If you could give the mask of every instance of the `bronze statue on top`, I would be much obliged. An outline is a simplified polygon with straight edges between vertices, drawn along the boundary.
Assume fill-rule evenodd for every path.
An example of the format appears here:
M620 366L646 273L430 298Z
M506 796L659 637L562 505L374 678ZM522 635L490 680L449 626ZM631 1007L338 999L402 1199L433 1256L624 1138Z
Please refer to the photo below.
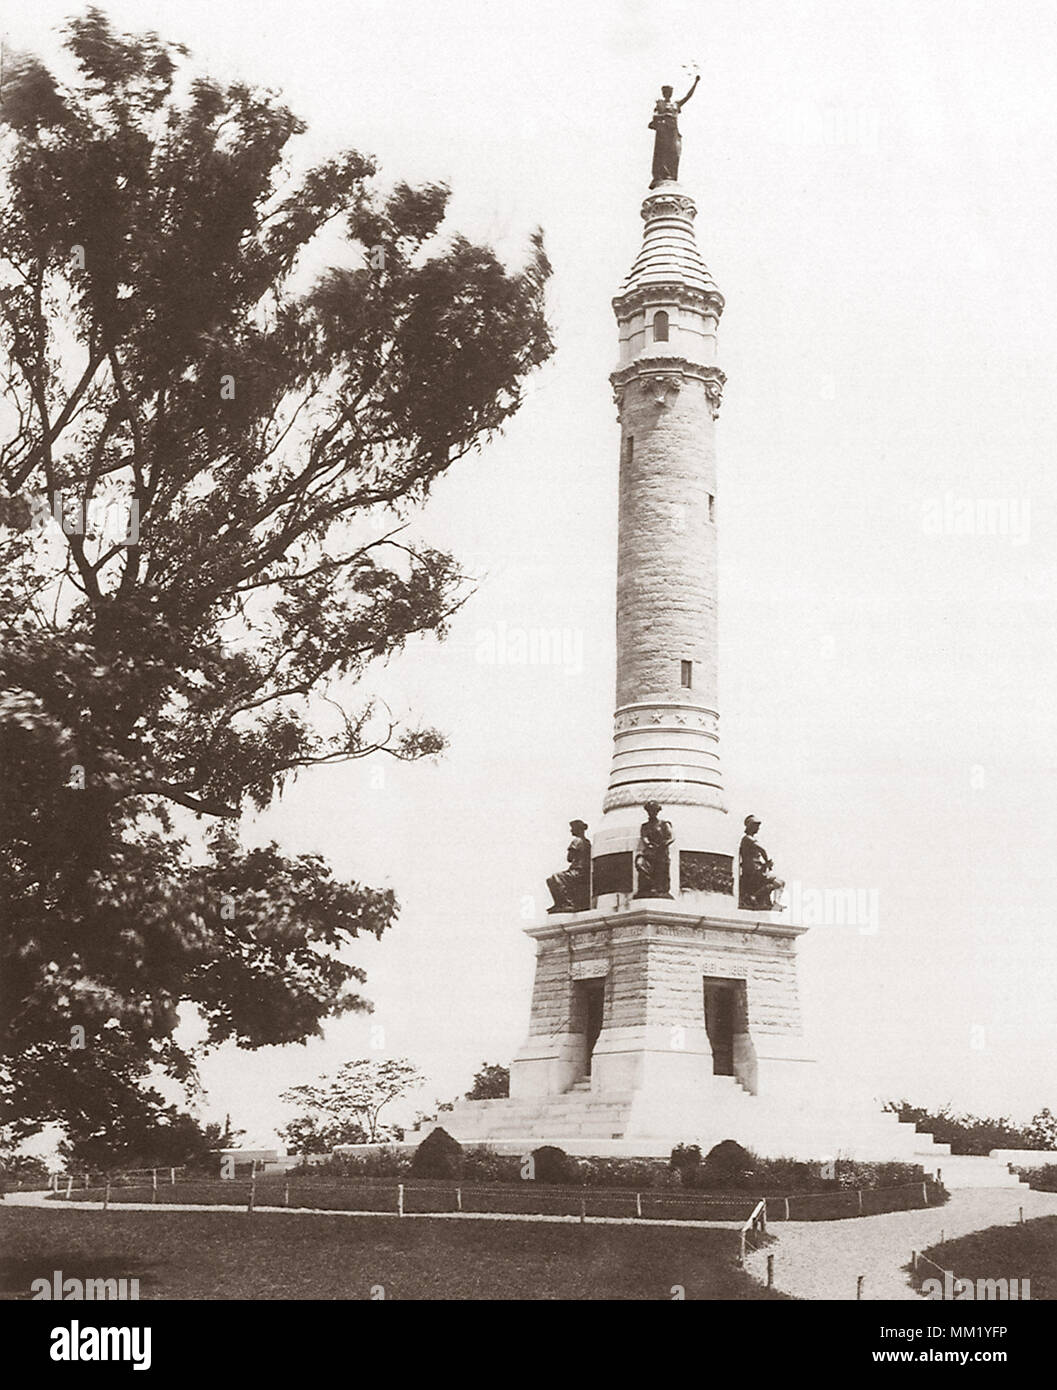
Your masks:
M635 866L639 877L635 898L670 898L670 854L669 847L673 839L672 827L669 821L658 819L663 806L657 801L647 801L644 806L648 819L641 825L639 846L635 858Z
M772 875L773 863L762 846L758 844L755 837L762 823L752 815L745 817L745 833L741 841L739 855L739 908L754 910L781 910L777 899L785 885L783 881Z
M656 102L649 128L655 131L651 189L666 181L677 181L678 175L682 141L678 126L678 115L681 109L692 96L700 80L699 75L695 75L692 86L683 98L676 102L672 102L673 87L663 85L661 99Z
M547 884L553 899L553 906L548 909L549 914L586 911L590 906L591 853L591 842L586 838L587 824L581 820L572 820L569 825L573 837L567 849L568 868L547 878Z

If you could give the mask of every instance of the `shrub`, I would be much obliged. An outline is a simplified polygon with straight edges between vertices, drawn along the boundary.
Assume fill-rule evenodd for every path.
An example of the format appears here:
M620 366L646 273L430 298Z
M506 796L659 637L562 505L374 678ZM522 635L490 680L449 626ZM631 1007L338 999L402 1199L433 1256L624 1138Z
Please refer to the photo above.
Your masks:
M511 1182L520 1180L522 1160L518 1155L497 1154L494 1149L487 1146L465 1150L463 1158L463 1178L468 1181L484 1183Z
M409 1174L412 1156L402 1154L391 1148L382 1147L369 1152L358 1154L330 1154L321 1162L302 1161L293 1172L306 1176L401 1178Z
M1057 1192L1057 1165L1050 1164L1039 1167L1018 1166L1013 1169L1017 1174L1025 1177L1032 1189L1051 1192Z
M464 1152L461 1144L439 1126L429 1133L418 1146L412 1158L410 1170L413 1177L440 1179L457 1178L462 1175L464 1168Z
M534 1180L542 1183L561 1185L574 1183L579 1180L575 1162L564 1150L555 1146L543 1146L532 1151L533 1169Z
M668 1183L672 1173L658 1161L645 1159L593 1158L587 1162L588 1172L581 1172L581 1180L593 1186L631 1190L642 1190Z
M702 1156L700 1147L696 1144L678 1144L672 1149L669 1161L669 1167L683 1176L690 1170L696 1170L702 1163Z
M711 1149L701 1166L700 1173L694 1175L696 1185L727 1187L744 1185L755 1181L757 1174L757 1161L754 1155L733 1140L729 1139L720 1142Z

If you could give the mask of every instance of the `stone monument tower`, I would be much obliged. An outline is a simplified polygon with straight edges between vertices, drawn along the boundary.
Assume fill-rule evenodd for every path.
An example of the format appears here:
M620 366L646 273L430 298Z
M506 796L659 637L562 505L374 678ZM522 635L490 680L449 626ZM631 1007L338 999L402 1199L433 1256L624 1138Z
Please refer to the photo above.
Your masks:
M544 920L526 929L536 946L536 970L527 1037L511 1066L510 1100L460 1103L444 1123L459 1140L550 1139L583 1152L667 1153L675 1141L711 1144L731 1136L763 1153L819 1155L840 1149L890 1156L914 1146L893 1117L866 1113L852 1126L845 1097L820 1102L802 1034L797 984L796 939L807 929L790 924L775 900L781 886L755 836L758 820L728 816L720 758L717 644L717 501L716 429L725 378L716 358L724 300L696 244L694 199L678 181L679 139L676 104L667 87L654 112L653 182L642 203L643 243L614 301L620 357L611 377L620 427L616 631L616 684L612 764L600 822L573 821L567 867L548 880L555 903Z

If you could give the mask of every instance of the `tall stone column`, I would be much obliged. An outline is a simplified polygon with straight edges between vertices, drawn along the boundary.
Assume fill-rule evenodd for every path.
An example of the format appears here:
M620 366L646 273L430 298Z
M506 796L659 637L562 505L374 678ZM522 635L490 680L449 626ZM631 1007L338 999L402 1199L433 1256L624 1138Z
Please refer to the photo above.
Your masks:
M670 180L651 189L642 204L643 244L613 304L619 331L620 359L611 377L620 425L614 748L602 819L594 824L589 908L549 914L546 922L526 929L536 942L537 966L528 1037L511 1066L512 1123L529 1124L533 1133L558 1134L563 1128L628 1138L704 1134L747 1119L739 1103L768 1092L794 1096L810 1074L800 1029L795 943L803 929L786 923L780 910L739 908L733 864L742 825L727 816L719 748L716 423L725 376L717 364L717 329L725 303L696 246L694 201Z
M668 182L649 192L643 203L644 236L641 249L613 305L619 329L620 360L611 377L621 426L616 624L617 666L613 757L602 825L595 841L599 897L629 890L629 862L646 800L661 801L677 829L676 875L679 851L730 858L719 745L717 603L717 496L715 428L725 376L717 364L717 327L725 303L698 250L694 234L695 202L678 184ZM692 864L706 887L723 879L723 866L712 858Z

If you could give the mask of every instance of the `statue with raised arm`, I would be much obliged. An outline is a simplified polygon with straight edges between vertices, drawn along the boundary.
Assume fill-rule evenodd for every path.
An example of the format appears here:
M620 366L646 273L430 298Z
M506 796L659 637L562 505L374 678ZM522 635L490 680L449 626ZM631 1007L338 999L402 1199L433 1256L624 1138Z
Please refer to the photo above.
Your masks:
M753 910L781 910L778 899L784 887L784 882L773 875L773 863L766 851L755 839L761 825L759 819L751 815L744 818L745 833L741 842L739 856L739 908Z
M661 99L656 102L652 119L648 128L655 131L651 189L664 181L677 181L681 151L681 137L678 127L678 116L681 109L694 93L700 79L696 74L690 89L680 101L672 101L673 87L663 85Z
M670 845L673 839L671 822L660 819L661 804L651 800L643 805L648 818L641 826L638 850L635 857L635 866L639 877L635 898L670 898Z
M547 884L553 899L553 905L548 910L549 914L587 911L590 905L591 843L586 837L587 825L581 820L573 820L570 824L571 840L567 850L568 868L548 877Z

